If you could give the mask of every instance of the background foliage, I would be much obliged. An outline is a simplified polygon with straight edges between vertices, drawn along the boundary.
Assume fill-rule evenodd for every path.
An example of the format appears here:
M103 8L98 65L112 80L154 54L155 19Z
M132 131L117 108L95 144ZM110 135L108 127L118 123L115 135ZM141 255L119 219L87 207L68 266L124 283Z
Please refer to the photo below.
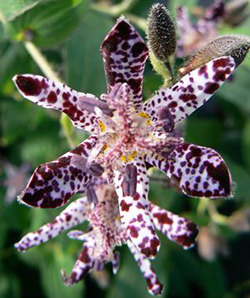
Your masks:
M145 282L126 246L121 248L122 253L121 266L117 276L113 276L108 265L104 273L88 277L78 285L68 288L63 285L60 275L61 267L69 273L82 244L68 239L65 234L46 244L32 249L23 255L15 251L13 245L27 232L35 229L53 218L59 212L52 210L39 210L31 209L17 203L16 198L5 200L7 189L15 186L17 182L10 178L7 169L8 164L15 166L16 173L22 173L20 167L25 163L29 165L29 176L38 164L52 160L69 149L65 131L71 136L72 142L77 144L84 136L82 132L74 131L64 122L60 124L58 113L40 108L25 100L18 94L11 79L16 73L26 73L43 74L28 52L27 43L31 41L38 47L61 78L72 88L100 95L106 88L102 62L99 50L101 42L113 25L121 7L115 6L111 9L103 9L100 5L109 3L115 5L120 3L112 1L68 0L10 0L0 2L0 108L1 124L0 147L1 151L0 225L0 297L44 297L48 298L87 297L125 298L130 296L137 297L148 297ZM165 287L164 297L250 297L250 191L250 55L230 81L225 84L213 99L188 119L186 126L186 141L211 147L219 152L227 161L235 182L235 194L233 199L210 202L189 198L165 187L163 183L153 182L151 186L150 199L165 208L190 218L202 227L198 246L190 251L186 251L162 237L161 250L153 265ZM149 0L123 1L128 4L123 13L132 15L131 20L135 17L137 23L147 16L150 7L154 1ZM154 73L148 62L145 73L144 90L145 99L161 85L161 79ZM224 34L237 33L249 35L250 18L239 27L233 28L222 26L219 31ZM191 12L198 0L163 1L174 12L174 8L180 4L187 5ZM208 5L210 1L199 1L203 5ZM143 37L146 33L137 27Z

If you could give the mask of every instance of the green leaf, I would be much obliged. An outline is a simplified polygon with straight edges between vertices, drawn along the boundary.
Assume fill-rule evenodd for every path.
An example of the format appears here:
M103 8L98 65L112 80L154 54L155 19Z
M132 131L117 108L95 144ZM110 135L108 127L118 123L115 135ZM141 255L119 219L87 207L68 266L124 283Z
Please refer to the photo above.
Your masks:
M79 298L84 297L83 289L84 283L80 282L78 284L71 287L66 287L63 283L60 273L61 269L65 269L68 274L71 270L75 261L76 255L73 254L67 249L63 251L62 247L59 243L58 244L59 240L51 241L50 243L46 243L43 247L36 247L31 250L26 254L20 255L25 261L40 269L41 279L43 287L45 293L47 298Z
M235 190L234 197L237 198L237 201L241 199L249 201L249 191L250 175L241 165L227 158L225 158L226 161L232 175L233 180L235 183Z
M243 132L243 144L242 148L243 158L247 165L250 170L250 153L249 155L250 149L250 119L248 119L245 125Z
M140 270L135 261L132 255L127 251L123 250L122 254L121 267L118 272L116 276L114 276L114 280L112 284L109 288L109 291L106 298L113 298L120 297L118 298L137 297L143 297L148 298L152 297L147 290L147 285Z
M204 287L206 292L206 296L204 297L210 298L219 297L223 297L225 292L226 292L226 282L225 277L223 274L223 270L220 265L218 261L210 263L204 262L202 265L203 279Z
M27 11L28 10L36 6L36 5L45 0L10 0L6 1L0 1L0 12L7 21L11 20Z
M39 46L51 46L65 39L76 27L79 24L82 14L86 9L88 4L87 0L52 0L40 3L12 21L6 24L6 30L10 38L17 40L30 40Z
M39 164L47 162L55 159L58 158L58 151L61 151L64 142L60 141L57 140L59 139L53 139L53 137L51 136L33 135L33 137L28 139L23 145L21 149L22 158L33 166L37 166Z
M30 133L37 118L39 111L34 109L31 105L28 105L24 102L18 103L8 97L6 101L2 99L0 110L4 116L2 120L2 136L5 141L5 143L9 145L14 142L19 138L23 137L27 134Z
M185 141L189 143L195 143L203 146L216 147L220 144L223 131L223 127L221 121L211 118L202 118L193 116L193 117L188 118L186 128L186 134Z
M231 81L227 81L219 90L217 94L222 97L227 101L229 101L233 103L237 106L243 111L249 113L250 111L250 100L249 83L250 69L241 65L234 74L233 76L233 80Z
M167 269L168 273L169 282L168 293L167 293L169 297L192 297L192 284L197 286L196 290L200 292L202 285L202 274L200 266L198 259L194 257L192 250L186 251L179 247L173 246L173 248L169 254L168 259L169 264ZM175 286L178 284L180 286Z
M6 274L6 271L4 274L0 274L0 297L2 298L6 298L10 297L14 298L18 298L21 296L20 283L18 276L14 273L13 275Z
M180 6L184 6L188 8L192 8L196 5L198 1L196 0L188 0L190 1L184 0L170 0L170 2L168 6L168 9L169 7L170 11L175 12L177 7Z
M15 74L20 73L30 73L37 72L37 67L31 59L27 52L21 44L12 44L8 42L2 42L0 45L1 68L0 75L0 84L2 87L0 91L1 94L11 94L12 97L12 92L15 88L13 81L12 83L12 78Z
M80 91L92 93L98 96L106 91L106 81L100 51L100 46L103 40L110 30L113 25L113 23L110 18L102 14L89 12L86 16L77 30L70 39L67 46L67 84L73 88Z

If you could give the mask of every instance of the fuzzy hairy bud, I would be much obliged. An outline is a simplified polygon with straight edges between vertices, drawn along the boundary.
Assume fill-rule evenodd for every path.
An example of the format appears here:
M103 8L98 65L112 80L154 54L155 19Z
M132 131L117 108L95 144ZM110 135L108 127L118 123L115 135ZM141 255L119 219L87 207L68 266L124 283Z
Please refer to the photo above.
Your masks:
M172 19L170 16L170 14L164 5L159 3L152 6L148 19L148 25L147 34L149 46L150 50L152 51L156 58L163 62L168 61L168 57L174 54L176 47L176 36L175 27Z
M237 67L242 63L250 49L250 38L248 37L237 35L227 35L216 38L205 46L192 57L189 60L186 66L180 69L179 71L182 76L197 68L216 58L224 56L229 56L233 57Z

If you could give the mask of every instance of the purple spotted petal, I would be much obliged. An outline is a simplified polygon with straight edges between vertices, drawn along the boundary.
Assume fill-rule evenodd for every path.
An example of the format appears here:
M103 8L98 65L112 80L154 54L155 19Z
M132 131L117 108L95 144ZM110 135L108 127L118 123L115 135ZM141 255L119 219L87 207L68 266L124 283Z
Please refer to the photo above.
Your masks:
M75 126L80 129L84 129L93 132L98 131L99 127L98 122L93 110L91 114L89 110L91 100L95 103L100 101L93 95L81 93L73 90L64 84L52 81L46 78L36 75L26 74L24 75L16 75L13 80L18 90L22 95L24 97L40 106L47 108L58 110L68 115L72 121Z
M40 245L42 243L46 242L66 230L83 222L86 218L86 210L87 198L82 198L77 200L72 203L61 213L54 219L54 221L43 226L36 232L29 233L25 236L17 243L15 244L15 248L20 251L24 251L34 246Z
M184 143L178 146L170 153L167 164L165 169L164 169L169 177L179 182L181 188L184 193L190 196L197 197L217 198L224 197L228 197L232 196L232 191L231 176L226 164L220 155L212 149L191 144Z
M162 285L159 281L151 265L149 260L144 255L139 252L138 251L132 241L128 240L127 244L137 263L148 285L148 290L151 295L159 295L162 293L163 287Z
M180 37L177 42L177 50L175 54L175 56L182 58L187 56L188 53L191 49L190 48L195 40L194 41L192 37L196 37L198 34L197 29L192 23L189 18L188 12L186 7L185 7L179 6L181 7L177 7L176 14L176 21L178 32Z
M211 22L215 24L223 18L226 11L225 10L225 5L224 1L217 0L209 6L206 10L203 18L198 22L198 26L202 26L204 21L208 22ZM200 23L201 21L201 25Z
M146 44L133 27L122 16L107 36L101 45L101 49L107 81L108 92L111 92L111 87L120 82L128 84L133 94L133 101L135 108L140 108L142 103L142 86L143 74L146 60L148 56L148 52Z
M171 240L182 246L185 249L191 248L195 244L197 235L199 231L197 226L192 222L173 213L165 210L151 203L150 204L150 209L155 227L159 230Z
M151 216L149 212L147 199L149 187L148 178L144 162L138 160L132 164L135 165L137 170L137 175L134 182L134 172L130 173L129 175L116 172L116 176L114 180L115 185L118 196L121 221L131 239L139 251L149 258L155 257L160 247L160 242L154 230Z
M175 123L187 117L206 102L220 87L232 72L235 67L234 59L230 57L221 57L211 61L197 69L194 70L186 75L172 87L167 89L161 89L150 99L144 104L143 110L151 116L153 121L157 121L159 117L156 112L160 108L167 107L173 116Z
M73 195L79 191L84 191L87 184L92 177L87 171L86 162L90 152L97 140L97 137L93 135L79 145L79 146L53 161L39 166L35 171L30 180L27 187L20 195L19 200L28 205L43 208L56 208L65 204Z
M64 271L62 271L62 278L64 283L68 286L72 285L76 283L85 277L88 272L93 268L95 263L94 259L92 255L92 252L94 248L94 242L89 239L89 241L85 242L82 250L78 257L78 258L69 277L66 277L66 275Z

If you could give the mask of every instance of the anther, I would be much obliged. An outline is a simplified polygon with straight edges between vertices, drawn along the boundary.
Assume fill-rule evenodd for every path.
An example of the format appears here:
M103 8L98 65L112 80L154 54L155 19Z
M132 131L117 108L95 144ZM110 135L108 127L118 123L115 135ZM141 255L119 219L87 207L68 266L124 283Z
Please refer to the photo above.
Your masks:
M93 162L88 164L87 165L87 172L92 175L95 176L101 176L103 174L104 170L104 168L99 164L95 162Z
M126 196L134 196L136 192L137 182L137 167L131 164L127 164L125 168L124 178L122 184L123 195Z
M98 199L95 191L94 188L90 187L88 188L87 188L86 192L87 198L89 203L91 204L94 203L92 204L97 205L98 201Z
M169 132L173 130L175 124L174 121L173 117L171 113L167 107L160 107L157 112L160 120L162 121L162 128L167 132Z
M79 105L82 109L87 111L91 113L95 113L95 108L98 107L102 112L108 116L112 117L113 115L113 110L109 108L108 104L100 100L94 99L95 98L84 97L84 96L79 98Z

